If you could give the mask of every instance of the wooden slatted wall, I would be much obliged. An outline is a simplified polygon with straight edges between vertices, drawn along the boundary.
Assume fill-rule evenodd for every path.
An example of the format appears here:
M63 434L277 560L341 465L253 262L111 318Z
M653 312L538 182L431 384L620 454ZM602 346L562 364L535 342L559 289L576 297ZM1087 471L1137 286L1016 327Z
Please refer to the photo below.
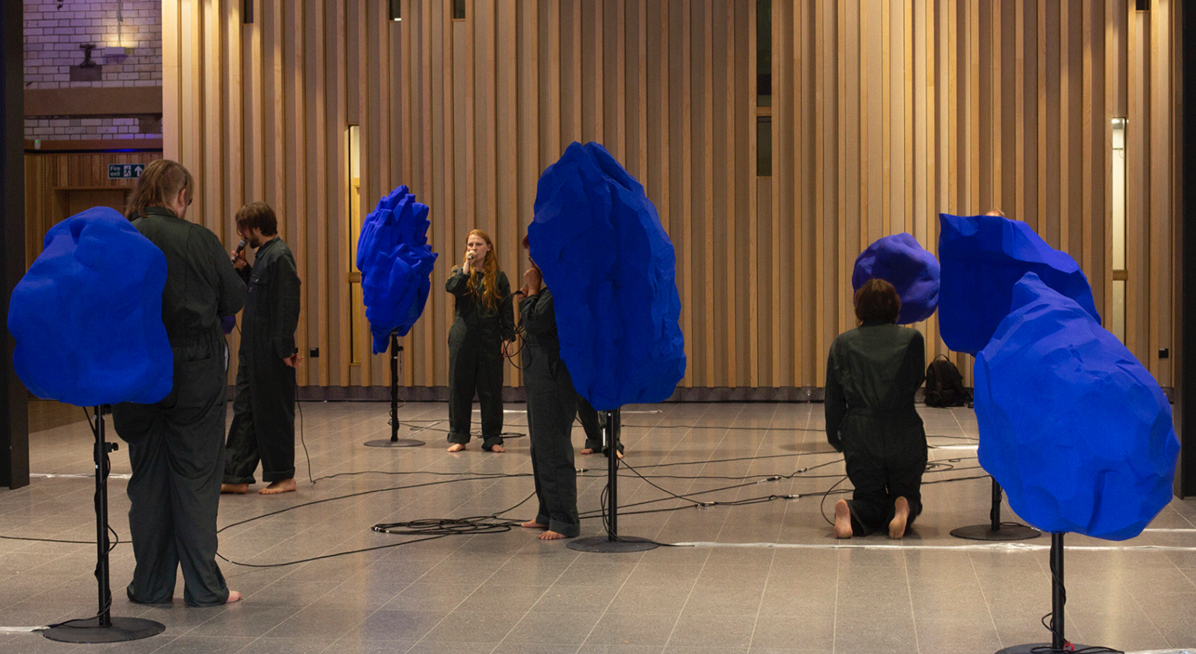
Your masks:
M646 187L676 248L689 368L683 385L695 387L820 387L827 348L836 334L854 325L850 304L850 272L855 256L875 238L905 230L936 251L938 212L978 213L998 206L1082 262L1106 315L1111 307L1111 118L1129 117L1127 345L1168 386L1171 369L1156 353L1172 341L1170 238L1174 189L1172 60L1174 0L1154 0L1151 12L1136 13L1128 0L899 0L772 1L772 178L756 178L756 2L748 0L469 0L464 21L451 19L451 0L401 0L401 23L388 20L386 1L260 0L253 25L242 25L239 0L166 0L163 13L166 153L196 172L201 192L193 211L228 242L235 208L257 198L271 203L284 221L279 230L295 251L305 291L299 347L319 347L323 355L300 370L300 384L336 386L387 384L387 360L370 356L366 326L350 319L348 124L361 125L360 214L401 182L432 208L430 242L440 254L426 315L405 340L404 385L445 386L451 302L441 289L470 229L479 227L493 236L501 265L516 286L525 261L518 243L529 222L538 176L573 140L602 142ZM934 318L924 324L933 354L944 351ZM519 385L519 371L508 368L508 383Z

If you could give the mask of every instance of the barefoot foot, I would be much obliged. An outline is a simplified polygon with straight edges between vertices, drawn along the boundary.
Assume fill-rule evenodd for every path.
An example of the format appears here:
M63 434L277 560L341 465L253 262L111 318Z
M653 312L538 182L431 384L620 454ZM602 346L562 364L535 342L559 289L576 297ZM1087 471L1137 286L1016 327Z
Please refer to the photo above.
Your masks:
M223 483L221 486L221 494L243 494L247 493L249 484L248 483L234 484Z
M494 444L496 445L491 446L488 451L495 453L504 453L505 449L502 445L498 444Z
M548 528L548 525L533 520L525 522L520 525L522 528L531 529L535 529L544 530Z
M465 444L459 443L454 443L447 448L447 451L451 453L458 452L465 450L466 448Z
M550 530L546 530L538 536L538 539L543 540L551 540L564 539L568 537L561 533Z
M895 501L895 514L889 525L889 537L893 539L898 539L902 538L905 532L910 510L909 504L907 499L903 497L898 497Z
M853 534L850 511L847 500L841 499L835 504L835 516L834 529L836 538L851 538Z
M597 452L596 451L596 450L592 448L585 448L583 449L579 452L583 455L591 455Z
M228 597L225 603L229 604L237 602L242 599L242 595L238 591L230 590Z
M297 486L294 479L286 479L288 480L277 481L270 484L265 488L261 489L258 493L264 495L277 494L296 491Z

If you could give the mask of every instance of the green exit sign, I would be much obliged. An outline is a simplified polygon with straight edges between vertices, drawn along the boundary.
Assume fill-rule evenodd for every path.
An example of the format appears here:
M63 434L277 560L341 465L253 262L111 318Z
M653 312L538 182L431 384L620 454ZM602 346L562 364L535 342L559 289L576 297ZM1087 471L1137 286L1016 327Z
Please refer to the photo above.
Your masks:
M145 164L108 164L108 179L136 179L140 177L145 167Z

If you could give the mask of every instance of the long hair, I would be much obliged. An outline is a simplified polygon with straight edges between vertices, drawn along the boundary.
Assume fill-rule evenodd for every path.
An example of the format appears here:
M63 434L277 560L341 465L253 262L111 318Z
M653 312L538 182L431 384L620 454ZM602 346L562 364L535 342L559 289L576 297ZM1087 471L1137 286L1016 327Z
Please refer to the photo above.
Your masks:
M126 205L126 216L131 220L141 215L145 208L152 206L160 206L169 208L171 203L181 190L186 190L186 203L190 203L193 196L193 178L186 168L174 161L162 159L153 161L145 167Z
M496 311L499 301L497 283L497 276L500 270L497 261L497 256L490 237L483 230L475 229L468 233L467 238L476 235L485 241L489 247L481 273L471 267L471 272L468 283L469 294L478 296L477 287L478 283L482 282L484 287L480 297L480 304L488 311Z

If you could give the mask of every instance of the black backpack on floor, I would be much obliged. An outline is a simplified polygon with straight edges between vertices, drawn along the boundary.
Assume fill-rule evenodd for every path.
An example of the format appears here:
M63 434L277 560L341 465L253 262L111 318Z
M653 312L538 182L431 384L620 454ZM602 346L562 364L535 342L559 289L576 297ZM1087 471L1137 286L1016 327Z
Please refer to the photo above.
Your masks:
M944 355L939 354L929 365L926 372L925 395L924 400L926 405L932 407L944 407L965 406L971 399L971 394L963 385L963 378L957 367Z

